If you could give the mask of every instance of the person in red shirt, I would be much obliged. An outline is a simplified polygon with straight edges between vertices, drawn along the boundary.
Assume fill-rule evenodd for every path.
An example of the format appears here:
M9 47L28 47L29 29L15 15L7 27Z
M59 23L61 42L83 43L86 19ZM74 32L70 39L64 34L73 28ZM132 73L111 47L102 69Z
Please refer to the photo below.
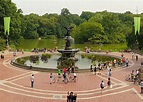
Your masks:
M125 62L125 58L122 58L122 64L126 63Z
M65 74L67 70L66 69L65 67L63 70L63 71Z

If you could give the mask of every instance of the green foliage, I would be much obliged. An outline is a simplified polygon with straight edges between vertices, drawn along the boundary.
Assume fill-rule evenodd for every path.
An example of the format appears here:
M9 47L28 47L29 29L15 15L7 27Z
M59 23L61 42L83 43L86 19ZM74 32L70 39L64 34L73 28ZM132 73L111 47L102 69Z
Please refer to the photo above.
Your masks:
M105 62L113 61L115 58L117 62L118 61L121 59L119 59L114 57L102 55L90 54L82 54L81 56L82 58L86 58L91 59L93 64L95 64L95 62L102 61L100 62L104 62L107 61Z
M133 42L130 41L130 39L134 39L132 33L133 35L134 30L133 23L133 17L136 16L141 16L142 19L143 17L142 13L138 15L132 14L129 10L124 13L115 13L106 11L98 12L92 13L94 12L87 12L83 11L81 15L73 14L66 8L62 9L60 14L49 14L47 13L41 16L32 13L28 15L23 15L21 9L17 9L16 5L10 0L1 0L0 3L0 31L0 35L2 39L6 39L6 37L3 32L4 32L3 21L3 17L7 16L11 17L10 31L9 40L17 40L21 38L28 39L35 39L42 38L46 39L50 36L54 36L57 38L62 38L66 35L66 31L63 27L74 27L74 28L71 33L77 43L83 43L87 42L95 44L99 44L100 43L104 44L123 43L128 43L129 47L133 46ZM138 38L138 42L139 46L142 46L142 40ZM143 23L141 20L141 25L143 25ZM142 31L141 29L141 34L143 34Z
M3 18L9 16L7 17L11 17L10 26L10 32L9 39L18 39L20 37L21 31L21 21L22 11L21 9L17 9L16 5L10 0L1 0L0 3L0 30L1 28L0 33L1 38L6 38L6 36L4 34L4 25L3 25L4 23Z
M96 14L95 13L89 12L84 12L84 10L80 16L81 18L86 20L87 21L92 17Z
M34 56L33 54L32 56L30 56L29 60L33 63L37 63L39 60L39 56L37 55Z
M74 37L76 42L77 41L79 43L90 42L95 43L99 43L103 41L103 39L106 43L106 34L104 37L104 30L101 24L96 22L95 23L91 22L85 22L81 24L76 30L75 32L74 30L74 34L72 34Z
M89 19L88 22L84 22L81 24L75 29L74 30L76 31L73 31L73 36L74 36L76 40L75 41L79 43L89 42L94 43L110 43L108 44L115 43L122 43L126 42L126 36L132 33L132 28L133 17L128 14L117 14L105 11L101 12L98 12ZM83 24L87 23L89 24L85 25ZM83 25L86 26L87 27L82 27ZM89 31L88 28L91 28ZM129 19L129 20L127 19L128 17ZM123 19L122 17L123 15ZM132 21L130 21L131 19ZM86 29L86 33L85 31ZM92 29L93 28L95 29Z
M5 40L4 39L0 39L0 51L4 50L5 44Z
M69 68L67 67L74 65L75 61L71 59L66 59L68 60L64 60L60 61L61 64L57 66L57 68L61 69L65 68Z
M25 15L22 20L23 21L22 26L22 35L24 38L31 39L35 39L36 37L36 40L39 36L37 32L37 28L39 27L39 16L35 14L31 14L29 15Z
M51 58L52 55L50 54L42 54L41 59L42 61L46 61L50 58Z
M27 60L29 60L29 56L27 57L18 58L17 57L16 62L22 65L24 65Z

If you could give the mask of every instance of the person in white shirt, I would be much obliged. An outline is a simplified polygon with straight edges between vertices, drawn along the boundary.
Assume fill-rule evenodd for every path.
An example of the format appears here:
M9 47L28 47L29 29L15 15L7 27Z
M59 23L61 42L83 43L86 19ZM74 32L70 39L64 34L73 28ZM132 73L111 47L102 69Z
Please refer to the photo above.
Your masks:
M135 54L133 52L132 54L132 59L136 58L135 57Z
M35 87L34 86L34 75L33 73L30 79L31 83L31 88Z
M116 65L116 59L114 59L113 64L114 68Z
M104 81L102 80L100 84L101 92L101 94L104 88Z
M107 74L110 78L111 74L111 67L109 66L107 66Z
M72 74L74 75L74 79L73 77L74 82L76 82L76 73Z

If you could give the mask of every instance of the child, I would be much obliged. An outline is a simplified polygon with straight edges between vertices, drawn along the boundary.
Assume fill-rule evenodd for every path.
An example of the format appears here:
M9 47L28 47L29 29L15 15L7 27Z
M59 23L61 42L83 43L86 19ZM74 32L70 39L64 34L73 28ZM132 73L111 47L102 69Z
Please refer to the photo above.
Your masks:
M50 84L52 84L53 80L53 76L51 72L50 74Z

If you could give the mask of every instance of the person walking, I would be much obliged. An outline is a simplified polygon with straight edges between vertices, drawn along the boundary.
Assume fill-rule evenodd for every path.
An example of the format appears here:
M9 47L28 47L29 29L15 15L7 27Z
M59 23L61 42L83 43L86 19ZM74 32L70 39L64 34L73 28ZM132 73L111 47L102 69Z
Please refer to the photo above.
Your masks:
M129 65L129 60L128 57L125 61L127 68Z
M109 78L111 76L111 72L112 70L110 66L107 66L107 74Z
M113 64L114 67L116 67L116 61L117 63L116 59L114 59Z
M68 90L67 95L67 102L70 102L70 94Z
M54 83L53 82L53 76L51 72L50 74L50 84Z
M57 82L59 82L59 80L61 77L61 71L62 70L58 69L58 77Z
M65 67L63 70L64 71L62 72L66 74L67 70Z
M104 81L102 80L100 84L101 92L101 94L104 88Z
M141 90L141 94L143 94L143 81L141 81L140 86Z
M31 83L31 88L35 87L34 86L34 75L33 73L30 79Z
M138 55L136 53L136 61L138 61Z
M73 75L74 75L73 81L74 80L75 83L76 81L76 76L77 78L75 71Z
M91 63L90 68L90 72L93 72L92 65Z
M96 65L95 65L93 73L93 74L97 75L96 74L97 69L96 71Z
M16 57L17 55L17 51L16 49L13 53L13 56Z
M68 81L66 73L63 73L63 81L66 85Z
M111 81L109 77L107 83L108 88L111 88Z
M136 58L135 57L134 51L132 54L132 59Z

